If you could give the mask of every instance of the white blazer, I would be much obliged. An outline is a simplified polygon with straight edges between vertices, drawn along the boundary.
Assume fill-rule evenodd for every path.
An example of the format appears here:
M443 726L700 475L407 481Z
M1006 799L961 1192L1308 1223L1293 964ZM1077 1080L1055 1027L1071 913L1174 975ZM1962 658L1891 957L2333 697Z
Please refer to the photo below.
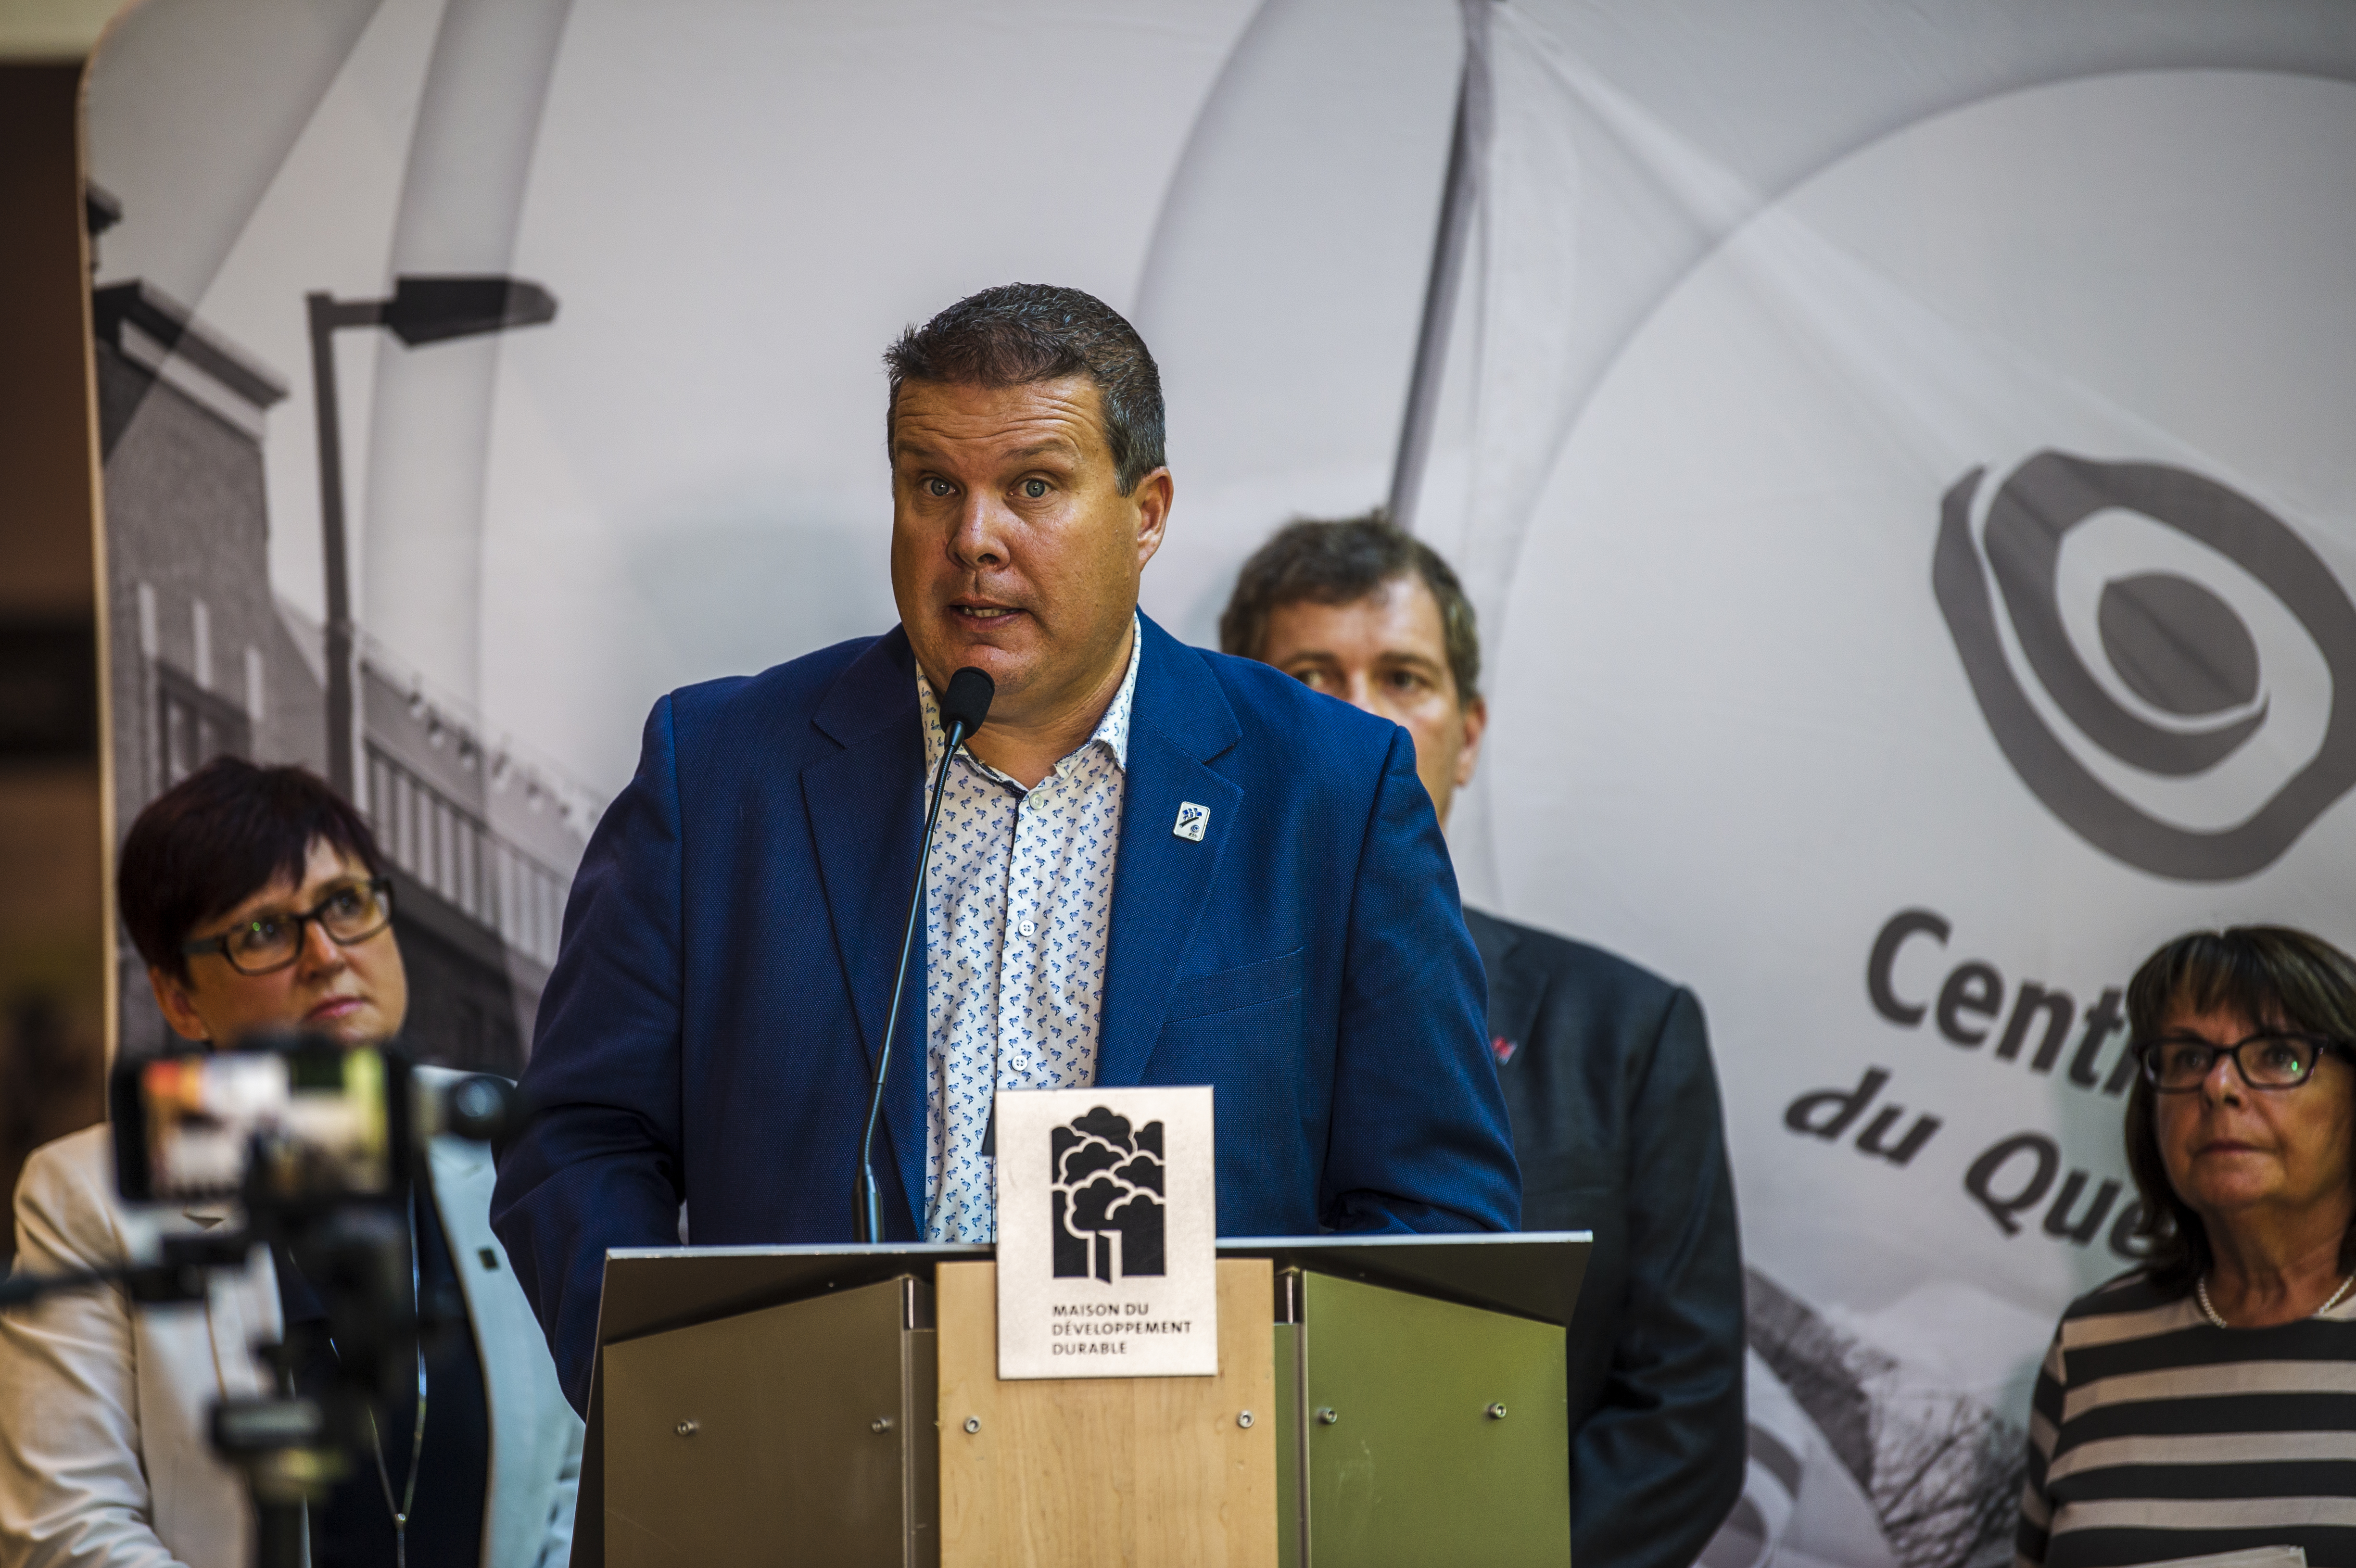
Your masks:
M284 1322L269 1252L257 1247L244 1271L216 1271L205 1304L134 1308L119 1288L64 1292L0 1316L0 1568L247 1568L253 1546L245 1482L209 1446L209 1408L218 1398L265 1394L272 1376L252 1348L279 1339ZM482 1562L490 1568L562 1568L569 1557L584 1425L562 1397L542 1333L487 1222L495 1169L487 1146L438 1137L430 1149L434 1197L477 1338L491 1428ZM114 1266L149 1253L148 1233L196 1232L235 1221L221 1207L132 1213L116 1201L111 1131L102 1125L47 1144L27 1160L16 1193L17 1270L42 1273Z

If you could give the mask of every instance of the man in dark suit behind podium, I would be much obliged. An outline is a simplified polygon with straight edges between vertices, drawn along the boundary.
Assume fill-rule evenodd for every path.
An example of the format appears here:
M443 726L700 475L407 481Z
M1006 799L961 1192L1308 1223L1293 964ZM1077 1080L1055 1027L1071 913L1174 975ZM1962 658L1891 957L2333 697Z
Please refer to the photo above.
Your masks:
M1591 1568L1689 1568L1739 1496L1744 1477L1743 1288L1731 1185L1703 1017L1693 995L1609 953L1467 908L1465 917L1488 974L1488 1028L1523 1176L1526 1229L1592 1229L1596 1239L1571 1332L1573 1561ZM1416 739L1419 774L1444 825L1454 791L1471 781L1488 715L1478 691L1479 649L1472 608L1452 572L1436 553L1378 515L1343 522L1299 522L1281 530L1246 564L1220 626L1225 651L1265 660L1312 687L1403 724Z
M886 1239L994 1239L989 1111L992 1089L1207 1083L1215 1088L1217 1220L1223 1235L1513 1229L1520 1186L1482 1020L1483 981L1410 738L1392 723L1327 702L1265 666L1184 647L1136 611L1140 574L1160 544L1173 496L1154 361L1125 319L1077 290L1012 284L962 300L889 350L893 578L901 626L747 677L680 689L655 704L637 775L600 821L575 880L523 1088L529 1122L501 1154L493 1221L548 1332L567 1393L586 1403L605 1250L674 1243L681 1200L697 1244L851 1241L857 1154L917 859L927 773L945 743L935 695L969 665L996 681L987 723L956 754L877 1142Z

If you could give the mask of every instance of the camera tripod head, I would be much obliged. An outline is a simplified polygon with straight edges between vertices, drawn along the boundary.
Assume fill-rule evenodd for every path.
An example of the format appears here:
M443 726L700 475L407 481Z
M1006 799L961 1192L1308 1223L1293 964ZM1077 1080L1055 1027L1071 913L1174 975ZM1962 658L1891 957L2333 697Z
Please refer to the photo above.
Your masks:
M138 1307L205 1301L211 1272L249 1268L255 1246L268 1246L279 1270L292 1268L320 1299L324 1321L291 1326L282 1344L256 1348L279 1375L276 1397L220 1401L210 1417L214 1447L245 1474L256 1505L258 1561L268 1568L304 1561L304 1506L321 1501L373 1440L371 1411L393 1403L438 1335L466 1331L464 1302L418 1289L412 1205L432 1203L427 1144L437 1135L489 1142L506 1128L515 1092L503 1079L420 1072L391 1047L345 1045L316 1032L250 1036L226 1051L194 1050L119 1062L109 1085L118 1188L127 1206L234 1202L244 1210L242 1228L160 1237L155 1254L111 1269L0 1280L0 1311L56 1290L119 1285ZM322 1384L297 1392L294 1375L303 1367L332 1369Z

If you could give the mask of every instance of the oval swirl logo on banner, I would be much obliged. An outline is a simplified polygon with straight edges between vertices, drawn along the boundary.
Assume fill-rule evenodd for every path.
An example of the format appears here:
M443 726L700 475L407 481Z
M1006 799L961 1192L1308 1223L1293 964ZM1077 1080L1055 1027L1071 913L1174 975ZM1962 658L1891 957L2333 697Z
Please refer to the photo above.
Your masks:
M1984 538L1975 546L1970 514L1985 472L1970 471L1945 494L1934 557L1933 589L1982 713L2010 763L2039 799L2088 842L2152 874L2199 882L2243 878L2267 866L2356 782L2356 610L2318 554L2276 517L2232 488L2185 469L2153 463L2105 463L2046 450L2020 464L1988 501ZM2061 548L2072 528L2115 507L2173 528L2242 566L2294 614L2330 669L2330 707L2320 749L2246 820L2210 831L2165 822L2113 790L2079 761L2029 699L2004 648L1987 581L1993 575L2021 656L2052 704L2085 740L2127 765L2167 777L2201 774L2254 738L2269 719L2257 641L2227 601L2194 579L2166 571L2113 578L2102 586L2097 614L2101 648L2131 700L2113 695L2074 646L2057 603Z

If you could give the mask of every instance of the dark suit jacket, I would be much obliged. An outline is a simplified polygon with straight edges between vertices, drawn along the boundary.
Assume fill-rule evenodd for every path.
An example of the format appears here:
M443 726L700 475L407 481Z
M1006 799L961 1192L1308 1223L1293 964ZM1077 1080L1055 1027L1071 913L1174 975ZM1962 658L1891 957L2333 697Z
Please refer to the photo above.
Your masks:
M1584 1568L1689 1568L1740 1493L1745 1469L1743 1285L1731 1181L1704 1020L1694 995L1606 952L1467 909L1464 915L1489 976L1489 1023L1524 1182L1523 1224L1529 1230L1591 1229L1596 1239L1569 1341L1574 1561Z
M682 1199L698 1243L793 1243L851 1240L856 1154L921 835L925 756L913 655L898 629L744 677L683 688L655 704L637 774L601 819L576 877L522 1088L529 1122L502 1154L492 1220L549 1333L563 1383L577 1404L585 1400L605 1250L675 1243ZM1219 1231L1226 1235L1514 1228L1520 1189L1483 1026L1483 977L1407 731L1316 694L1269 667L1185 647L1146 619L1133 707L1099 1038L1098 1083L1215 1086ZM878 1158L889 1239L915 1239L924 1203L926 961L916 954L891 1072ZM1210 808L1200 843L1173 835L1182 801Z

